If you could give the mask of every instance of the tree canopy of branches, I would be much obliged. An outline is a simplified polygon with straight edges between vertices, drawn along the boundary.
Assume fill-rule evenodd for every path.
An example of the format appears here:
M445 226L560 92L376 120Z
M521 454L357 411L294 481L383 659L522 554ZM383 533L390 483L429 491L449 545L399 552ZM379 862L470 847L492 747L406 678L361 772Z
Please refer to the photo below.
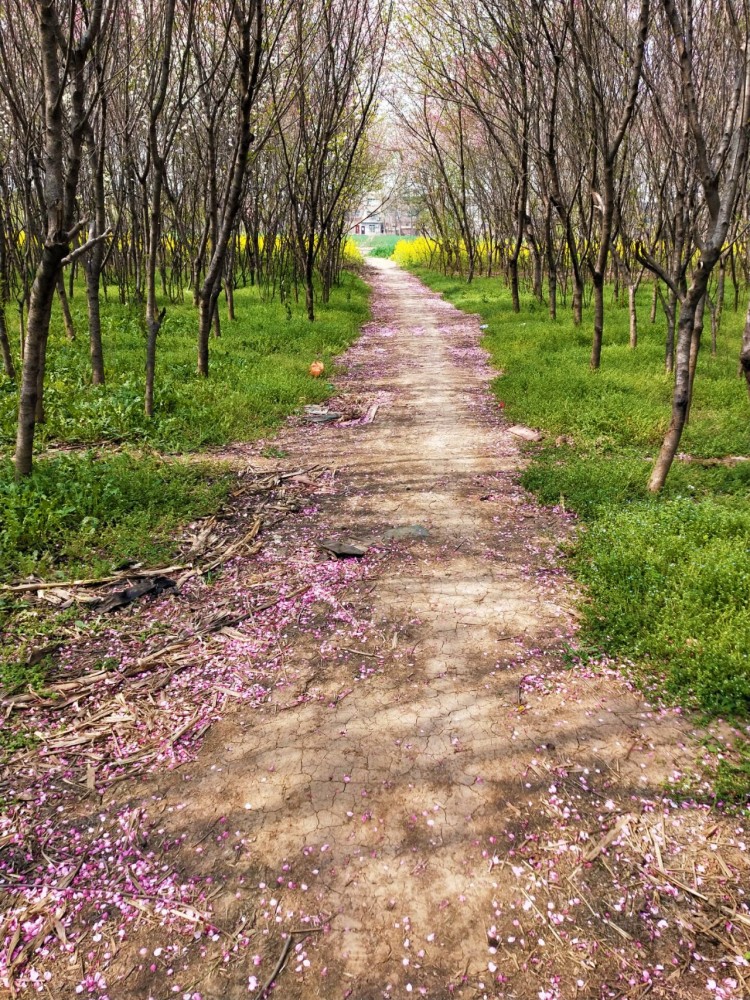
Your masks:
M665 366L674 378L672 417L648 485L655 493L663 487L688 417L705 310L711 313L714 342L722 311L727 263L737 286L737 268L746 270L748 136L750 129L750 7L745 0L713 0L697 5L688 0L582 0L581 4L562 0L412 0L400 32L404 71L396 111L412 160L413 182L420 200L424 232L436 241L440 265L471 280L476 273L505 273L518 312L520 270L524 268L532 291L541 302L546 293L551 318L557 316L559 289L570 290L574 320L580 324L587 284L593 299L591 368L600 368L605 334L604 288L607 281L628 285L631 348L637 348L636 292L644 277L651 279L655 305L660 301L667 320ZM750 388L750 324L743 345L741 365Z
M223 289L233 318L232 294L238 280L259 284L267 295L291 296L304 287L307 313L313 320L316 293L326 298L340 271L347 218L369 180L368 134L377 110L376 98L391 18L386 0L149 0L136 6L121 0L8 0L0 13L0 348L6 378L17 376L6 307L14 298L18 304L21 365L15 464L18 478L31 472L35 429L44 418L45 371L52 306L57 295L70 338L77 336L68 303L75 276L83 271L87 296L92 385L105 382L99 293L110 286L142 312L145 349L144 409L153 415L158 338L171 302L182 301L189 287L196 307L196 369L208 377L211 333L221 335L217 302Z

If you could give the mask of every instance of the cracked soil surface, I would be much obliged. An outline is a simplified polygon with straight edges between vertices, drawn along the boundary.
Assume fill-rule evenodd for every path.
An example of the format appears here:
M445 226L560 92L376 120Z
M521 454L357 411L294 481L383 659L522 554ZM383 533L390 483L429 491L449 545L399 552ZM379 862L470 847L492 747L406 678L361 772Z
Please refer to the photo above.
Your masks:
M211 729L194 762L120 785L118 799L159 812L160 834L173 845L169 860L185 877L208 885L217 933L213 942L144 926L115 954L108 978L112 1000L176 997L220 1000L267 994L279 998L504 997L562 1000L581 997L706 996L709 979L717 996L743 996L742 970L735 954L748 878L743 826L700 802L676 803L664 792L671 775L693 768L692 729L678 712L651 709L613 670L572 667L564 651L575 627L574 593L553 553L570 528L563 517L536 508L515 481L523 460L518 443L493 403L477 319L462 314L388 261L368 262L375 318L348 356L341 393L366 390L381 402L375 420L367 425L288 428L279 440L295 464L311 460L337 472L333 484L304 518L285 525L269 540L280 561L300 544L296 531L377 539L386 528L421 526L429 535L377 542L359 565L370 568L348 585L349 622L328 622L324 606L305 622L291 620L279 637L291 681L253 710L239 704Z

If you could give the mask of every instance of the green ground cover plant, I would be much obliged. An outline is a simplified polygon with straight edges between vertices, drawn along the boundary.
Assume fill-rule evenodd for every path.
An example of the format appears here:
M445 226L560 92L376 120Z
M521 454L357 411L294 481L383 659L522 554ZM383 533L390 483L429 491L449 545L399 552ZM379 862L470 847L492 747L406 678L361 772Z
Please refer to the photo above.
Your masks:
M321 402L330 392L325 379L311 379L307 368L318 357L327 365L351 343L368 314L366 286L356 275L346 272L327 305L319 304L319 318L312 324L305 317L303 300L287 309L277 298L264 302L258 289L246 286L235 291L236 320L229 322L222 306L222 337L211 339L211 376L206 380L196 375L197 312L189 301L167 305L167 316L158 344L154 418L148 421L143 412L145 335L142 309L117 302L117 289L111 289L103 313L104 352L107 384L101 388L90 386L85 296L82 287L77 288L71 305L79 337L72 343L65 339L60 315L55 313L51 332L45 395L47 422L38 426L37 439L40 448L53 441L80 444L108 442L144 443L172 452L193 451L234 441L252 440L267 434L301 403ZM14 442L17 410L17 387L6 380L0 383L0 446L8 455ZM17 327L17 317L8 309L8 326L13 332Z
M0 462L0 580L4 581L34 573L50 578L110 573L114 566L135 559L157 566L170 560L174 552L173 530L176 523L212 513L227 497L233 478L225 465L166 460L156 455L100 454L93 451L39 460L31 476L17 484L10 460Z
M579 643L592 654L606 653L632 661L641 683L652 692L714 715L747 718L750 708L750 462L729 465L676 461L663 494L655 498L646 491L649 468L669 419L671 379L663 370L664 320L649 324L650 288L643 288L639 302L639 344L635 352L628 348L628 312L609 293L602 367L597 373L589 370L591 315L586 311L582 327L575 329L564 305L556 322L550 321L545 306L526 296L520 315L512 313L510 295L501 279L477 278L472 285L415 267L419 276L461 309L481 315L488 328L484 343L500 373L492 387L510 421L536 426L546 433L544 444L535 446L523 482L544 503L575 511L583 525L571 556L575 573L587 588ZM691 418L682 443L683 453L702 460L750 455L750 416L746 390L736 371L743 315L726 305L715 358L705 343L700 360Z
M414 240L414 237L405 237L392 234L376 234L371 236L365 235L352 237L359 248L365 248L369 251L369 256L387 259L391 257L398 242L410 242Z
M212 366L209 380L195 375L196 312L190 303L170 304L159 343L155 417L148 421L143 414L144 331L141 311L117 302L114 289L103 311L106 386L90 386L84 293L77 287L72 305L79 336L73 343L65 339L60 315L54 315L47 372L46 423L40 424L37 440L41 452L52 443L82 446L64 454L40 454L32 477L19 484L14 483L11 456L16 417L17 387L6 380L0 388L0 582L35 573L54 579L111 572L112 565L133 558L156 566L174 557L174 534L180 524L215 511L227 496L232 476L222 465L162 459L160 452L181 453L266 436L300 405L322 401L332 393L329 381L310 377L309 364L319 357L330 372L333 359L351 343L368 314L368 290L359 277L347 272L326 306L321 304L314 324L305 317L302 301L288 309L277 300L263 301L257 288L238 289L235 294L236 320L229 323L222 308L222 337L211 342ZM125 449L113 454L113 443Z

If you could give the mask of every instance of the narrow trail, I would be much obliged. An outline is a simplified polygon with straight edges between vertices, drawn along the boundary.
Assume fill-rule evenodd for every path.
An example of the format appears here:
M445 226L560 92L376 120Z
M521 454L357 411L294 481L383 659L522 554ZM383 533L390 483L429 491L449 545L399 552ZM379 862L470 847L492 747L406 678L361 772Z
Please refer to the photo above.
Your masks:
M214 942L143 926L118 950L107 977L112 1000L173 996L217 1000L259 995L277 969L272 995L285 998L508 997L526 998L743 996L743 970L732 947L750 919L736 900L750 884L742 824L699 803L673 803L664 789L695 764L690 728L678 712L651 710L611 669L571 668L563 653L574 628L573 593L553 554L569 528L562 518L537 509L516 483L523 456L488 393L489 369L479 345L478 319L465 316L388 261L369 261L374 321L349 353L342 392L367 390L382 403L373 424L353 427L289 428L279 440L294 462L311 459L337 471L334 488L316 498L301 528L292 523L268 540L278 559L313 538L340 534L379 539L342 602L348 613L331 622L324 602L277 637L291 682L255 710L239 706L213 727L195 761L118 787L118 800L158 811L159 834L182 878L203 883L218 929ZM383 530L404 529L385 543Z

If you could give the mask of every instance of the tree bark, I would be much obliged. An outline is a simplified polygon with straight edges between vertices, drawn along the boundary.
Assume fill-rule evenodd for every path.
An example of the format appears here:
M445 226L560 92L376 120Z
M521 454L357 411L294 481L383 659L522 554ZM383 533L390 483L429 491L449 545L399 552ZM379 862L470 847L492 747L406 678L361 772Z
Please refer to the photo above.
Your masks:
M681 304L679 316L677 343L675 355L675 382L673 395L671 421L649 479L648 488L651 492L659 492L663 487L677 451L688 415L690 403L691 379L691 355L697 311L706 289L710 268L699 267L687 294Z
M244 16L238 11L234 12L241 37L239 47L240 111L234 156L227 183L227 191L222 211L221 222L199 296L198 373L205 378L209 373L209 357L208 348L211 324L213 320L229 244L241 205L249 151L254 138L251 127L251 116L254 107L263 54L265 24L263 0L255 0L250 16Z
M699 302L696 309L690 346L689 369L689 382L688 403L685 424L689 424L690 413L693 397L696 370L702 335L703 331L705 310L707 296L706 292Z
M740 363L740 369L745 378L748 393L750 396L750 301L748 305L743 333L740 353L739 357Z
M632 350L636 349L638 340L637 313L636 304L636 287L631 281L628 286L629 325L629 345Z
M62 272L58 276L56 286L62 314L67 339L72 342L76 340L76 334L75 327L70 308L68 295L66 291L64 278Z
M0 301L0 352L2 353L3 367L6 375L9 380L14 381L16 377L15 369L7 331L7 327L5 311L5 307Z
M105 385L105 377L101 328L100 297L101 274L105 255L104 243L100 240L93 245L84 266L86 281L92 385ZM89 234L90 238L99 236L106 231L106 214L104 168L104 138L106 130L106 106L103 101L100 141L97 145L92 129L88 129L89 160L93 180L94 222Z
M590 365L593 370L600 368L603 338L604 318L604 289L610 246L614 208L614 180L612 163L605 163L603 170L603 193L600 198L601 224L599 237L600 241L596 262L593 268L592 276L594 291L594 324Z
M40 381L43 377L43 360L49 326L52 304L61 264L66 248L57 243L44 247L31 292L26 331L15 455L15 475L19 480L32 472L34 436L38 413Z

